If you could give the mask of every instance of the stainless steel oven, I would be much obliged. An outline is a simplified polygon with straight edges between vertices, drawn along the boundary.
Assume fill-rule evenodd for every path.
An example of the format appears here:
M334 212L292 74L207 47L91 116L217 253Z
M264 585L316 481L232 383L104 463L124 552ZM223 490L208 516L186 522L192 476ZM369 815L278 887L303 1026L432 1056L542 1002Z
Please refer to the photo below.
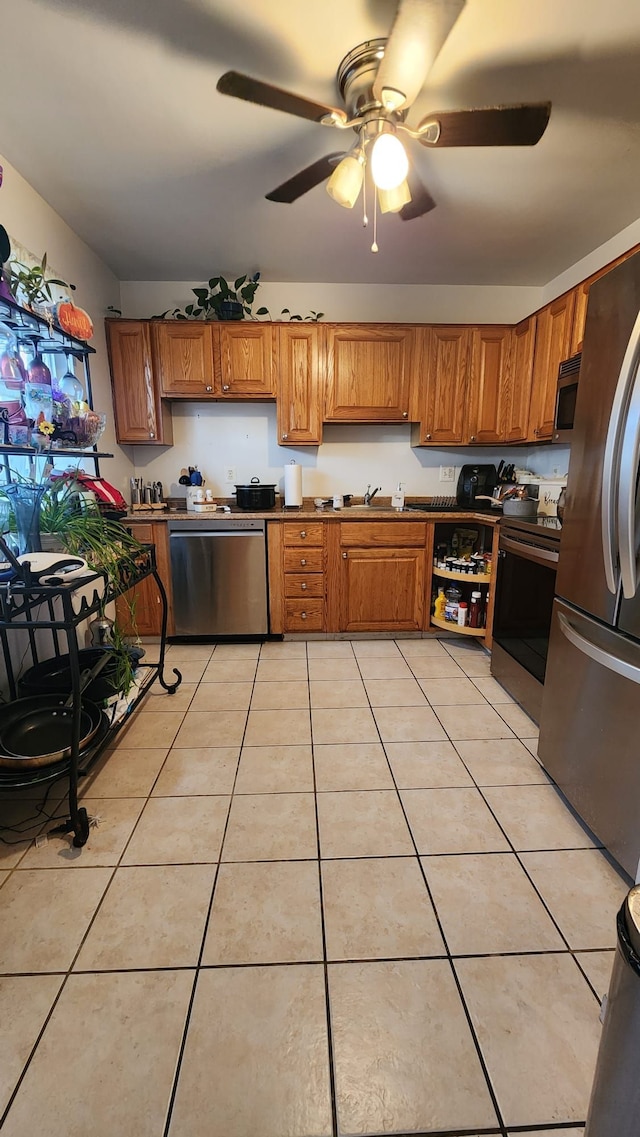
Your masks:
M534 720L539 723L552 616L561 529L557 518L540 517L535 521L506 518L500 524L499 547L494 615L491 672Z

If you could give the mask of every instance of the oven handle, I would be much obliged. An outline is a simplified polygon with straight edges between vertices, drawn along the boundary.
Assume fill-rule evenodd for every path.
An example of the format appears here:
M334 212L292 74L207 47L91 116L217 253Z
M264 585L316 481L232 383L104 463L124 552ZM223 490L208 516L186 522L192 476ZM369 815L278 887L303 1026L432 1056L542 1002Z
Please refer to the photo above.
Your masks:
M640 684L640 668L601 648L581 634L562 613L557 613L560 628L565 637L579 650L597 663L637 684Z
M499 549L514 553L514 554L543 565L552 564L557 564L559 557L558 551L553 550L549 550L533 546L529 544L515 541L505 536L500 536Z

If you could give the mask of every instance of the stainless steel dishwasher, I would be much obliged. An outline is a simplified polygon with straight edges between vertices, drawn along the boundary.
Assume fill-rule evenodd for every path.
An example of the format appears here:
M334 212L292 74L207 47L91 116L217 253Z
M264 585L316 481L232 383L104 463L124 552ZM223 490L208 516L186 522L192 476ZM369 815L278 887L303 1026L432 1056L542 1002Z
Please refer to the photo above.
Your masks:
M266 526L264 521L232 517L220 518L169 521L169 533L175 631L176 636L229 636L266 634L268 629L266 542Z

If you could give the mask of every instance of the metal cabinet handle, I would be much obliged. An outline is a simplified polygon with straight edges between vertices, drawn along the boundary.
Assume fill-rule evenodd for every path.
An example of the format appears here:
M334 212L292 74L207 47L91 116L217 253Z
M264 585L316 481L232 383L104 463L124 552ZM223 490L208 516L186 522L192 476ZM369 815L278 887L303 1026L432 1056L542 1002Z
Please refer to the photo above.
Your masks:
M343 559L347 559L347 554L348 553L344 552L342 554Z
M534 428L534 430L533 432L535 436L538 436L539 432L539 428Z
M402 417L406 419L407 417L408 419L408 413L407 411L403 411L402 413Z
M223 388L222 386L223 391L227 391L230 389L230 385L226 384L223 384Z
M213 389L213 387L209 385L207 385L205 389L206 389L207 392L211 392Z
M301 619L305 620L307 618L307 614L306 612L302 612L301 615Z
M471 435L470 438L470 442L474 442L476 441L476 437L475 435Z
M307 591L307 584L303 582L301 585L301 590L305 591L306 589Z
M429 432L426 436L426 440L430 441L432 438L432 434L430 433Z
M301 558L300 563L302 566L306 566L307 562L308 561L304 558Z
M149 432L149 437L153 439L155 436L154 432L152 431Z
M307 534L305 530L301 530L303 531L300 531L300 537L304 539L305 537L306 539Z
M287 440L289 436L288 435L287 433L283 433L282 435L282 439L285 440Z

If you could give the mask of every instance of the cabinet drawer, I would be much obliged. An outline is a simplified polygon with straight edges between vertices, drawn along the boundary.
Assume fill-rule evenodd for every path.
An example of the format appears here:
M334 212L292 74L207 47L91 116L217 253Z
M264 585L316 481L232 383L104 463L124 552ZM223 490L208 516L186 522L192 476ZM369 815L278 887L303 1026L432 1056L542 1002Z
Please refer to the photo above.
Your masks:
M323 548L311 548L307 549L303 548L289 548L284 550L284 567L285 573L299 573L301 569L302 571L314 573L323 571Z
M306 600L286 599L285 604L285 630L290 631L324 631L324 601L320 598Z
M398 548L409 547L424 547L426 540L427 522L409 522L400 521L396 522L356 522L340 523L340 538L342 547L352 547L361 548L370 546L377 547L381 546Z
M320 573L313 574L299 573L290 573L285 575L285 596L302 598L309 597L322 597L324 594L324 574Z
M142 543L153 544L153 531L151 523L133 523L131 526L132 533L135 538Z
M324 539L324 530L322 522L313 522L309 523L302 522L298 523L283 523L283 536L285 546L298 546L303 545L322 546Z

